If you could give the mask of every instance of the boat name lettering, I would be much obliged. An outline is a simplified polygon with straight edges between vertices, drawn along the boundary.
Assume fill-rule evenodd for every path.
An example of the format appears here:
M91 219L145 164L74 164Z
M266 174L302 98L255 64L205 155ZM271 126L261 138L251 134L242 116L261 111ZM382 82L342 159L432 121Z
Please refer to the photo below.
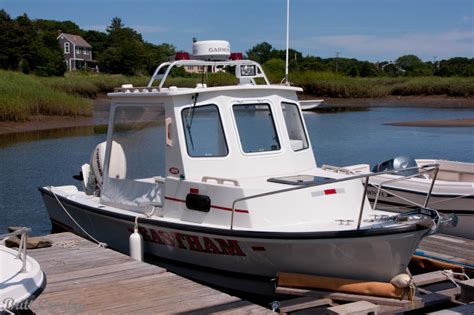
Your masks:
M375 197L377 196L377 189L370 187L369 187L367 191L367 196L376 198ZM386 198L390 196L386 193L387 192L382 191L379 192L379 197Z
M240 247L238 241L219 238L215 238L186 234L179 232L170 232L143 227L139 227L139 233L143 236L144 241L184 249L201 252L213 254L237 256L246 256ZM134 229L130 228L128 230L132 233Z

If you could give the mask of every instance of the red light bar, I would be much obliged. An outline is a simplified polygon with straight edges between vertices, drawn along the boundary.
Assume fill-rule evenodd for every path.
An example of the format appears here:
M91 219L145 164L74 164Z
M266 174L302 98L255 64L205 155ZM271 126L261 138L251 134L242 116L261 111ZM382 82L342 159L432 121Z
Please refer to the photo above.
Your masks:
M234 52L230 54L230 60L242 60L243 58L243 54L239 52Z
M175 56L175 60L190 60L190 56L188 52L177 52Z

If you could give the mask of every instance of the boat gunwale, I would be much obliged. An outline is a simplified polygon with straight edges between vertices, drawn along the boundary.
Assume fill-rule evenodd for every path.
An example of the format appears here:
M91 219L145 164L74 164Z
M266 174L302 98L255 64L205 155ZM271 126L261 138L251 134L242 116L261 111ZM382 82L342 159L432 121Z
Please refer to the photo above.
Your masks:
M387 185L383 185L383 189L389 189L401 192L417 194L418 195L426 195L426 192L411 189L403 188L398 187L400 186L394 187L389 184ZM445 197L454 197L452 196L458 197L461 199L474 199L474 195L462 195L454 193L431 193L431 198L434 197L440 198ZM378 188L378 184L373 184L369 182L369 185L373 187L374 188ZM436 188L436 183L435 186Z
M140 217L140 223L145 224L179 230L207 234L242 238L265 239L307 240L330 239L360 238L362 237L381 236L399 234L422 231L428 232L430 228L417 224L398 224L400 225L381 228L374 228L354 230L309 232L305 231L304 232L262 231L238 230L227 228L219 228L178 223L144 217ZM130 215L93 207L83 203L78 202L56 194L44 187L38 187L44 197L45 194L54 199L57 197L60 201L85 211L89 211L99 215L111 217L122 220L128 221L133 225L135 218L141 214Z

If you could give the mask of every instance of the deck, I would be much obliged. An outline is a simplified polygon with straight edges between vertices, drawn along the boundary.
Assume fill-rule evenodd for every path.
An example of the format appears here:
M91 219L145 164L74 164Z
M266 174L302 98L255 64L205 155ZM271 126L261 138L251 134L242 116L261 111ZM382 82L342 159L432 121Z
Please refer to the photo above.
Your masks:
M47 285L43 292L31 305L31 309L34 313L43 314L66 314L89 313L113 314L120 313L155 313L202 314L228 312L235 313L255 313L262 314L271 313L268 309L197 283L167 271L157 266L137 261L125 255L106 248L100 248L95 244L71 233L61 233L46 236L53 242L53 247L31 250L27 252L38 261L42 267L47 279Z

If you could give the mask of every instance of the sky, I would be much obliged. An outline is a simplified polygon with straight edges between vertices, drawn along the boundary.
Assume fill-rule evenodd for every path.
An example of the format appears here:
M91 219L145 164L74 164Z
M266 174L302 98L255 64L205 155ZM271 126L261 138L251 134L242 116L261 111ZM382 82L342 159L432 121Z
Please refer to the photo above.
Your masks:
M474 0L290 0L290 47L306 55L319 56L325 58L334 57L338 51L341 57L373 61L388 61L407 54L414 54L426 61L440 60L458 56L474 58ZM72 20L83 29L105 31L113 17L120 17L125 25L141 33L146 41L156 44L170 43L179 50L192 51L192 39L205 40L219 39L230 41L232 51L244 52L259 43L266 41L277 49L285 49L286 33L286 0L100 0L0 0L0 6L13 17L26 13L32 19Z

